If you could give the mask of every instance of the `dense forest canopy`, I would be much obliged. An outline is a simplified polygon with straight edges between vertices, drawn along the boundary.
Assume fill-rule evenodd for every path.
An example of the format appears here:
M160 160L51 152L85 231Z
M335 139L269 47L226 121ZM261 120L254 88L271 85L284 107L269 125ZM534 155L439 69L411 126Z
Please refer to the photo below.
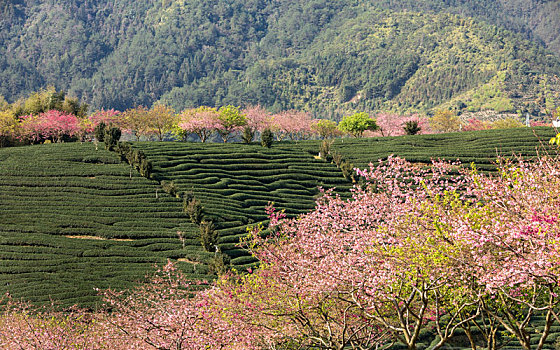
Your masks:
M473 112L488 109L504 112L537 114L559 103L560 29L556 20L560 15L560 4L556 1L518 0L514 1L356 0L283 0L247 1L237 0L85 1L71 0L57 1L17 0L0 3L0 94L10 102L48 85L67 91L96 109L103 107L123 110L136 105L151 105L158 100L178 109L203 105L211 106L261 104L274 111L296 108L311 112L317 116L339 119L345 112L360 110L429 111L434 108L448 107Z

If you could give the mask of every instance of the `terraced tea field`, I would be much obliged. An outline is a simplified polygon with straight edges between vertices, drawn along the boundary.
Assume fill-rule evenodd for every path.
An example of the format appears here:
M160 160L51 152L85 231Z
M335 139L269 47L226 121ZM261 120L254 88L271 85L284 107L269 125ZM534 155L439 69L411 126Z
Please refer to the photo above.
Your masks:
M536 155L538 151L552 150L547 141L557 133L551 127L537 127L500 130L490 130L469 132L391 137L359 139L336 139L331 148L342 154L344 158L351 162L357 167L366 168L371 161L375 162L379 159L385 159L392 154L405 158L411 162L430 163L432 159L460 160L463 164L469 165L473 161L480 170L494 170L493 163L496 159L497 155L510 156L514 153L522 156L531 157ZM299 144L302 148L313 154L318 154L320 141L307 141Z
M153 163L153 176L161 181L173 181L180 191L191 191L202 203L206 217L213 221L219 233L219 249L231 257L233 265L240 267L256 262L245 251L237 246L241 238L247 234L246 227L268 219L264 209L269 202L274 202L275 207L292 217L314 208L316 199L320 192L319 186L326 189L335 187L339 193L348 194L351 183L345 179L335 165L314 158L306 152L289 144L277 144L271 150L258 145L183 143L134 143L134 147L141 149Z
M203 204L205 218L213 221L219 234L218 247L231 258L231 263L240 270L256 263L237 243L245 236L247 227L268 220L264 208L270 201L291 217L313 209L321 186L325 188L336 187L338 193L348 197L350 184L335 165L313 157L319 150L320 141L275 143L270 150L259 145L152 142L134 143L133 147L141 149L153 165L153 180L143 178L127 164L121 163L116 153L96 149L93 144L68 143L0 149L0 293L10 292L13 296L43 303L54 300L66 305L75 304L92 307L99 301L94 288L124 289L143 279L156 263L161 264L172 258L192 279L211 278L208 265L215 253L203 251L199 238L199 230L183 211L183 199L170 196L163 191L161 181L173 181L180 193L191 192ZM479 168L490 170L497 154L509 155L513 152L527 156L534 156L541 145L541 151L548 149L547 141L555 132L550 128L538 128L534 131L525 129L384 138L335 140L332 148L358 167L366 167L369 162L395 154L416 162L428 163L431 158L459 159L464 163L475 162ZM178 231L183 232L184 241L179 240ZM542 145L534 132L544 141Z
M168 259L178 260L182 269L194 279L213 278L208 273L208 262L215 254L204 251L199 240L199 230L182 211L182 199L168 196L157 181L145 179L121 161L115 153L95 148L92 144L69 143L0 149L0 291L40 303L55 300L65 305L74 304L93 307L98 300L94 288L108 288L123 289L142 279L155 263L162 264ZM218 247L232 258L231 263L240 269L253 264L255 260L237 245L246 232L246 227L267 219L264 209L270 200L291 217L312 209L320 186L328 188L335 186L345 192L351 186L334 165L317 160L302 150L276 148L269 150L256 145L169 143L139 143L134 146L143 149L154 165L154 179L175 182L181 190L191 190L202 202L206 216L214 222L220 236ZM185 247L177 235L177 231L183 232Z
M68 143L0 149L0 293L10 292L14 297L28 299L40 303L54 300L66 305L77 303L83 306L93 307L98 300L94 288L109 288L124 289L145 276L155 263L162 264L168 259L183 259L187 257L194 262L179 262L180 266L194 278L206 278L207 267L202 263L211 255L203 251L197 238L198 229L185 218L180 200L169 196L161 190L157 182L145 179L120 161L115 153L96 149L93 144ZM185 232L185 249L177 236L177 229Z

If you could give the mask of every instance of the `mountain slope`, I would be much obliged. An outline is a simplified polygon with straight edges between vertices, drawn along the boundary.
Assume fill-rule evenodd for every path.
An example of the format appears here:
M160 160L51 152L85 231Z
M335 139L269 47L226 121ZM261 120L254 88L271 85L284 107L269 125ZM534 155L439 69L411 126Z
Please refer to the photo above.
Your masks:
M558 85L559 59L544 48L556 49L559 31L556 24L544 24L535 17L546 22L560 11L554 3L533 0L503 1L423 1L297 0L235 1L215 0L114 1L98 0L85 2L74 0L36 2L19 0L2 4L0 22L0 94L12 101L28 92L50 84L65 90L98 108L124 109L139 104L150 105L159 99L179 109L196 105L262 104L274 110L297 108L333 118L355 109L428 110L445 103L462 104L472 111L497 104L489 101L499 95L498 111L539 113L545 106L544 99L550 104L559 104ZM500 89L494 96L483 96L471 104L472 95L482 86L490 83ZM519 32L513 34L502 27Z

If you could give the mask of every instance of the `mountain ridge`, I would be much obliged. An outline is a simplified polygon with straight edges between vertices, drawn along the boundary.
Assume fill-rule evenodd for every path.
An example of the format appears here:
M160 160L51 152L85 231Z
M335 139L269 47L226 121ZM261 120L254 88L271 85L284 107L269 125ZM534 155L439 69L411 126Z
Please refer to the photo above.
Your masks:
M560 30L545 31L528 14L550 10L546 18L555 13L554 2L518 1L514 4L504 2L450 0L444 3L429 0L405 1L314 0L309 2L276 0L259 1L191 0L151 2L147 1L26 1L20 0L2 4L0 23L0 94L11 101L49 84L64 90L97 108L126 108L162 101L178 109L200 105L261 104L274 111L293 108L307 110L318 116L336 119L350 111L387 109L402 112L418 111L425 113L437 108L455 108L459 112L475 112L485 106L498 105L498 112L542 114L547 107L559 104L560 48L554 49ZM504 83L497 84L501 101L496 102L494 96L473 97L477 90L497 79ZM515 20L513 8L526 10L524 18ZM384 43L370 39L383 36Z

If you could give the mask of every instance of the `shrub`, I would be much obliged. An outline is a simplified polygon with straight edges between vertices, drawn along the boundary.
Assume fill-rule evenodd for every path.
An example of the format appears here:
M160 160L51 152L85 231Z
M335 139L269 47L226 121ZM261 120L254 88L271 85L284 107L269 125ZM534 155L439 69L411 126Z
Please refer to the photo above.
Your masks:
M411 120L406 122L404 127L403 128L407 135L414 135L418 134L421 130L421 126L420 128L419 123L417 120Z
M120 156L121 161L125 161L132 165L131 156L132 152L132 148L130 144L125 142L119 142L117 145L116 151Z
M251 143L253 141L255 134L255 133L254 129L248 126L246 126L243 131L242 138L243 141L247 144Z
M263 147L270 148L273 142L274 135L270 129L266 129L262 132L261 139L261 144Z
M152 163L151 161L144 158L142 160L140 164L139 171L141 175L142 176L146 178L150 178L152 170Z
M106 124L103 122L101 122L95 127L94 132L95 137L99 142L103 142L106 129Z
M121 131L119 128L115 127L111 127L110 129L105 129L104 138L105 145L106 149L110 150L112 151L117 144L121 136Z
M354 165L351 163L346 161L342 161L340 166L341 172L342 170L343 175L347 180L351 180L353 182L357 181L355 180Z
M178 189L174 181L162 181L161 184L162 187L165 192L174 197L176 197Z
M319 156L327 161L329 161L332 159L331 150L332 141L323 140L321 144L320 145L319 152Z
M188 215L192 223L199 225L201 224L203 216L203 208L201 202L192 196L186 195L183 201L183 208L184 212Z
M343 158L341 153L334 151L331 153L332 159L333 163L334 162L336 166L340 168L341 165L343 161Z
M199 226L200 234L200 241L204 249L209 252L215 251L217 248L217 244L218 234L212 222L213 221L202 221Z
M212 274L218 275L222 275L228 271L231 264L231 260L229 256L226 254L220 252L216 252L216 254L210 259L209 264L209 273Z

